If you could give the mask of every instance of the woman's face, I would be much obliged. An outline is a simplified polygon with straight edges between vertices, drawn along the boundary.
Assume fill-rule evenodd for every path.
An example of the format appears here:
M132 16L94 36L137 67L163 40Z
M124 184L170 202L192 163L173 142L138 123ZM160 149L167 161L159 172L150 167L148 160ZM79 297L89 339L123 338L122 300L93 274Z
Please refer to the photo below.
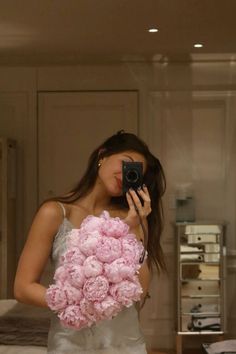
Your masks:
M146 160L143 155L137 152L131 151L123 151L125 152L118 153L104 158L100 160L101 165L98 172L99 182L103 184L107 191L110 196L122 196L122 161L133 162L143 162L143 172L144 174L147 166Z

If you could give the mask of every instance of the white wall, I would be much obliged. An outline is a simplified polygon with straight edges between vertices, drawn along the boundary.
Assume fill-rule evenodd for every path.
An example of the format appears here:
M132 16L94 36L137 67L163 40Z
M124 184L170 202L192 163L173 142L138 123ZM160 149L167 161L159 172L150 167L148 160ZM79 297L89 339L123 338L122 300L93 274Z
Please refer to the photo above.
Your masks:
M236 249L235 233L236 229L236 199L235 195L236 166L235 162L236 148L236 64L228 62L200 62L198 63L146 64L124 63L119 65L101 66L46 67L36 68L0 68L0 103L11 108L8 121L0 119L0 134L17 139L19 147L19 173L18 228L17 243L19 252L23 244L30 221L36 209L37 181L37 91L131 90L139 90L139 134L149 145L154 154L160 157L166 172L168 185L165 200L166 221L163 243L169 269L169 276L154 277L152 287L152 296L143 311L142 322L146 334L153 347L166 348L174 346L174 320L173 315L174 299L173 295L174 285L174 237L171 223L175 217L175 210L173 206L173 197L176 183L191 182L195 190L197 218L219 218L228 222L227 242L231 251ZM236 312L234 304L236 283L235 268L235 254L231 252L228 276L229 287L228 296L229 328L231 333L236 334ZM205 155L201 148L203 144L210 162L204 168Z

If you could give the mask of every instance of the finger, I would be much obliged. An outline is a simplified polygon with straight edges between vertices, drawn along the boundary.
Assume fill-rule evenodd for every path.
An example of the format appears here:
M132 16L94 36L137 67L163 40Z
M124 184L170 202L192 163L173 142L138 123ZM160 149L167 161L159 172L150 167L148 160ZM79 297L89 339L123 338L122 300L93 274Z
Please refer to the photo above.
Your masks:
M144 192L144 190L140 188L137 191L140 196L143 200L144 213L146 216L150 214L152 210L151 205L151 199L147 188L144 184L143 188L146 190Z
M152 212L151 203L150 201L144 201L143 204L142 214L143 216L147 216Z
M143 192L139 192L140 197L141 196L143 200L143 204L144 212L146 215L150 214L151 210L152 212L151 206L151 202L150 198L146 196Z
M129 207L131 209L135 210L135 205L131 196L129 192L126 192L126 196Z
M149 202L150 204L151 200L149 194L148 192L148 194L143 191L142 189L138 189L137 191L140 196L141 196L144 201L145 202Z
M147 185L143 185L141 189L141 186L139 189L138 187L138 192L139 194L145 202L147 202L151 203L151 198L147 187L145 186Z
M144 184L143 183L142 189L147 196L151 199L150 196L147 186Z
M129 192L131 196L135 206L138 210L140 214L143 214L143 207L139 197L138 196L136 192L132 189L130 189Z
M136 201L137 203L137 198L138 198L136 194L133 190L130 189L128 192L129 196L130 204L132 204L132 206L135 210L136 212L138 209L138 208L136 204L137 204Z
M129 190L130 195L133 200L134 203L137 204L135 203L140 203L141 206L141 202L139 197L138 196L137 191L131 188Z

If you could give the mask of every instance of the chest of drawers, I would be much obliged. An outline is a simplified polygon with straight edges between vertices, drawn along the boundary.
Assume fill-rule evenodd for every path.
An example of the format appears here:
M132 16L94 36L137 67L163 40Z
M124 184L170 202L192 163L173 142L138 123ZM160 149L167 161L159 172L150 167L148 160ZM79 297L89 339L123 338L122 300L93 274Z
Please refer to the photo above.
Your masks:
M223 224L197 223L175 223L176 259L176 292L175 296L176 312L176 330L178 341L180 336L186 335L223 334L226 329L225 310L226 306L225 271L225 227ZM177 350L178 354L182 352Z

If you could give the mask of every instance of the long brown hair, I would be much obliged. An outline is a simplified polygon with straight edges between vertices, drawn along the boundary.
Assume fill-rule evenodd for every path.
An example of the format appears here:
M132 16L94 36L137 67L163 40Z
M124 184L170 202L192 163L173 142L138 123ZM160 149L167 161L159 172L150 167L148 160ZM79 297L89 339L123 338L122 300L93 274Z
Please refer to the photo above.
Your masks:
M85 196L92 190L98 175L98 161L104 157L108 156L128 150L137 152L144 156L147 162L147 168L142 182L147 186L150 194L152 211L147 217L148 227L148 242L147 246L148 256L148 264L151 269L153 264L156 266L158 271L166 269L163 252L160 241L164 220L162 202L161 198L165 192L166 184L164 173L160 162L149 150L148 145L135 135L136 134L127 133L122 130L107 139L91 153L86 171L78 183L67 195L53 198L55 200L65 203L72 203ZM125 196L119 197L112 197L111 202L122 208L128 208L127 200Z

